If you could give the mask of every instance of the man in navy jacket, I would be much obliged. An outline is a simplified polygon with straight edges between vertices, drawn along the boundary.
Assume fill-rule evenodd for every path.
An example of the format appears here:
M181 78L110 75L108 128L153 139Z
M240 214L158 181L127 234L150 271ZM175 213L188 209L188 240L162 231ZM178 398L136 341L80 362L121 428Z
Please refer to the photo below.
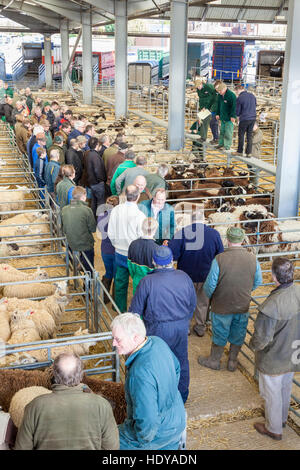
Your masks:
M146 275L139 283L134 296L129 310L134 313L141 315L145 324L148 336L158 336L166 342L179 361L181 369L180 379L178 387L184 402L188 399L189 389L188 335L189 323L196 306L196 294L192 281L188 275L182 271L173 269L173 260L172 251L167 246L158 246L154 253L153 258L154 270Z
M256 100L255 96L251 93L247 92L242 85L238 85L235 89L237 97L236 108L236 113L239 118L238 137L238 146L237 155L243 155L244 143L244 137L246 132L247 138L246 156L251 156L252 148L252 139L253 127L255 123L256 119Z
M178 261L177 268L188 274L193 282L197 295L197 304L195 312L195 324L193 329L196 334L200 337L204 336L206 327L206 321L209 303L209 299L203 290L203 285L210 270L212 262L216 255L224 251L223 244L219 233L214 229L203 224L203 214L194 213L192 217L192 224L185 227L175 233L174 238L167 244L173 253L174 260Z

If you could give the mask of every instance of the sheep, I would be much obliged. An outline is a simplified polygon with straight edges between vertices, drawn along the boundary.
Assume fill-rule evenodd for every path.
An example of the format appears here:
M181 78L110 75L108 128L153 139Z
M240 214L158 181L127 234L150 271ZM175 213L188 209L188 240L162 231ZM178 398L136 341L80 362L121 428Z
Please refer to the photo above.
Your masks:
M26 312L15 312L11 315L10 322L11 336L7 343L10 344L17 344L28 343L42 340L41 339L34 322L30 315L30 311Z
M15 313L19 313L27 316L29 311L30 317L33 321L41 339L46 340L55 336L56 336L57 327L54 319L50 313L47 310L39 308L35 309L25 310L26 306L24 304L22 309L21 305L12 312L7 309L7 315L10 319Z
M67 281L59 281L61 282L47 283L38 283L24 284L8 285L4 287L3 292L3 297L31 298L52 296L58 289L62 294L66 294L67 288Z
M30 193L31 190L25 186L20 186L16 185L17 191L9 190L9 186L2 187L0 191L0 201L1 199L0 208L0 212L7 212L11 211L24 209L26 204L24 201L27 193ZM5 214L1 214L2 219L9 217L9 215Z
M51 391L44 387L38 386L34 386L21 389L13 396L10 404L9 411L12 420L15 426L18 428L21 426L23 419L26 405L33 401L36 397L47 394L52 393Z
M3 410L8 412L12 398L18 391L27 387L37 386L51 390L53 377L53 372L50 366L43 371L39 370L26 370L16 369L0 370L0 402ZM126 405L124 387L122 383L107 382L100 380L94 376L92 377L85 374L83 376L82 383L86 384L94 393L102 395L105 398L111 403L117 424L121 424L126 419Z
M1 304L0 305L0 341L5 342L7 342L11 335L11 332L9 323L9 319L7 318L6 311L6 306Z
M41 270L39 266L34 273L30 274L24 271L19 270L10 265L5 263L0 263L0 284L3 283L23 281L31 280L44 279L49 278L45 270Z
M22 308L35 311L38 310L45 310L51 315L54 320L57 327L59 328L60 324L61 318L65 311L65 306L71 301L72 297L70 296L61 296L58 288L54 294L42 300L38 301L30 300L26 299L12 298L6 298L0 299L7 305L7 310L9 314L15 310L15 309ZM1 300L0 303L1 306Z

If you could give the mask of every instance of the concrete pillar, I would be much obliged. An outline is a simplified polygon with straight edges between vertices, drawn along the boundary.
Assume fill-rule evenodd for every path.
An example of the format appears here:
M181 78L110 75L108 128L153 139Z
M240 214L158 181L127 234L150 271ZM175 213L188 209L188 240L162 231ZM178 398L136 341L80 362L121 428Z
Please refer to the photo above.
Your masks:
M52 59L51 40L51 36L49 35L44 35L44 47L45 67L46 87L47 89L51 88L52 84Z
M172 0L171 7L170 53L169 86L168 121L168 146L170 150L180 150L184 145L185 96L187 48L187 24L188 0Z
M61 21L60 31L61 39L61 50L62 72L62 89L66 91L68 88L66 82L65 77L68 72L66 69L69 61L69 23L67 19L65 19Z
M82 60L83 80L82 84L83 94L83 102L86 104L92 104L93 96L93 82L92 59L92 31L91 12L90 11L82 13Z
M127 51L127 0L115 0L115 115L117 119L121 116L126 116L128 107L128 74Z
M300 20L300 4L299 0L289 0L286 47L285 51L284 72L282 101L280 119L278 158L275 192L275 212L278 217L298 216L299 198L300 168L300 116L299 112L300 98L300 62L299 58L300 42L299 28Z

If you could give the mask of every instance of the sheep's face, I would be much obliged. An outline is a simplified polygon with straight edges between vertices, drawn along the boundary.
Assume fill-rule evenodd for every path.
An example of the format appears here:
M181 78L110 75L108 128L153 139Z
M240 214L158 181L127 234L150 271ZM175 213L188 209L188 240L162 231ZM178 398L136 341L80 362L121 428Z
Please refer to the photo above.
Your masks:
M48 279L49 276L48 275L46 271L39 268L38 268L36 272L35 280L36 279Z
M10 324L12 331L23 328L34 328L35 326L31 316L32 312L30 310L26 311L14 310L15 311L11 314L10 323Z
M67 294L67 281L59 281L54 283L54 285L57 287L56 292L57 293L60 295L64 295Z

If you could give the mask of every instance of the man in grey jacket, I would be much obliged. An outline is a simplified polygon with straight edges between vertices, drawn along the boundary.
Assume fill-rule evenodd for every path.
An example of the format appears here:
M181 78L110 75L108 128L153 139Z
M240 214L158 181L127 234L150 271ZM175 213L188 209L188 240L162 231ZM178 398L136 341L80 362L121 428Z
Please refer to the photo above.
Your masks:
M259 385L260 393L265 401L265 423L258 422L253 425L260 434L266 435L276 440L282 440L282 429L285 425L287 420L291 395L294 372L300 371L300 286L293 283L294 273L294 265L288 258L278 257L272 263L272 277L276 287L258 308L259 311L255 323L255 329L249 345L255 352L255 359L256 367L259 373Z

